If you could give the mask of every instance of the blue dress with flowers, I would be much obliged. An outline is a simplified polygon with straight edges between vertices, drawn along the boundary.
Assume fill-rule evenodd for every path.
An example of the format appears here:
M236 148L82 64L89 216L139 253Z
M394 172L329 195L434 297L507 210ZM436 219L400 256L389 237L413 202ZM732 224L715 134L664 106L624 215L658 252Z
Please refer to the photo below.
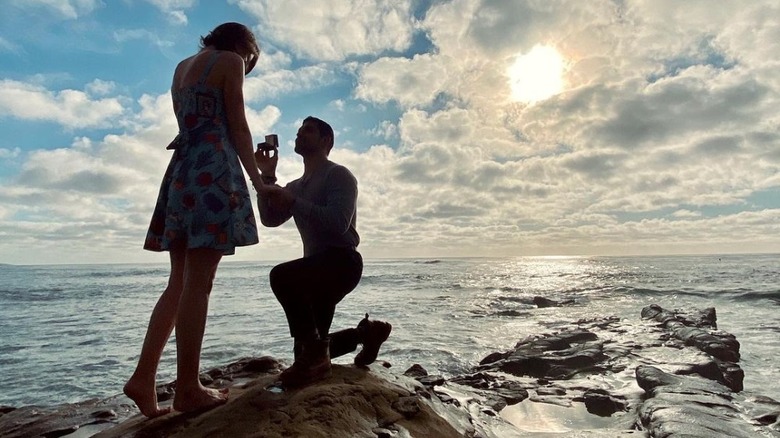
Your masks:
M168 148L173 150L173 155L164 176L143 249L154 251L166 251L175 248L211 248L220 250L226 255L234 254L236 246L244 246L258 243L258 234L254 213L244 175L238 156L230 140L222 90L203 83L221 52L215 51L197 84L174 91L172 95L180 132Z

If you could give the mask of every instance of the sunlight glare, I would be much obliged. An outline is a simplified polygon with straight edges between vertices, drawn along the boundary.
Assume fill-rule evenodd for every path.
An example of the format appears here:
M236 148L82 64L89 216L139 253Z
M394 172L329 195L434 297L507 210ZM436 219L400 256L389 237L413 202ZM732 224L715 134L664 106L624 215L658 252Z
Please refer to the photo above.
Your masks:
M529 103L534 103L548 98L563 91L563 84L564 60L560 54L552 47L540 45L536 45L528 53L519 55L508 71L513 100Z

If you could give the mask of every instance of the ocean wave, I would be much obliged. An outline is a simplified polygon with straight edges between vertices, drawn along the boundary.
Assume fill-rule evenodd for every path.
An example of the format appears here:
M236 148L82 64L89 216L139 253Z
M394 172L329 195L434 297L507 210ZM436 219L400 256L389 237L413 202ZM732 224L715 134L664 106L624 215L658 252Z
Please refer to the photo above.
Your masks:
M532 296L499 296L494 298L500 302L506 302L523 304L532 305L534 304Z
M488 286L483 288L483 290L488 291L510 292L523 292L524 290L523 288L513 287L508 286L496 287L492 286Z
M710 297L713 295L712 291L692 289L656 289L639 287L617 286L619 287L605 288L600 290L611 293L635 296L652 297L660 296L665 297L672 295L682 296L705 297Z
M735 301L757 301L768 300L773 301L780 306L780 290L763 291L749 290L751 291L738 292L733 294L731 298Z
M150 275L167 275L169 271L167 268L154 267L154 268L143 269L137 268L124 270L108 271L90 271L73 273L68 277L87 279L112 278L137 277L146 277Z
M0 300L11 302L48 302L60 300L62 299L65 289L58 287L47 288L43 288L25 289L21 288L17 289L0 289Z
M21 351L29 347L25 346L15 345L0 345L0 354L7 354L14 353L18 351Z

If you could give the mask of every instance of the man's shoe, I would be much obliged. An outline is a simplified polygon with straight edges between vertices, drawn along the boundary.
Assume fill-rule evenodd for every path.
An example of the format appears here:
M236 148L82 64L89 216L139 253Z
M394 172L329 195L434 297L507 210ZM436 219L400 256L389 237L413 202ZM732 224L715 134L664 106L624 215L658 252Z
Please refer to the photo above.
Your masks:
M377 358L380 347L388 338L392 329L392 325L386 322L376 320L372 321L368 320L369 315L367 313L365 317L360 323L357 328L360 335L363 346L362 350L357 354L354 360L355 365L360 366L366 366L374 362Z
M283 371L279 377L283 386L288 388L304 386L314 382L325 378L330 375L331 369L331 363L329 353L329 339L323 340L316 340L305 342L300 345L300 351L294 361L293 365Z

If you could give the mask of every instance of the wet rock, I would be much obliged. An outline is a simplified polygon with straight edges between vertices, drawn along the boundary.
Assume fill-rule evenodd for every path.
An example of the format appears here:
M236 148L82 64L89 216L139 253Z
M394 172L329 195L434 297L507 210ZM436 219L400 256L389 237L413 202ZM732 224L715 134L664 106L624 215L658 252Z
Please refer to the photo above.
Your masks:
M5 438L48 437L60 437L73 433L83 426L105 423L107 427L111 423L128 418L136 412L130 405L122 404L115 398L103 400L92 399L78 403L49 407L27 406L12 410L0 417L0 436ZM113 413L113 415L106 415L101 413Z
M667 310L656 304L652 304L642 309L640 314L643 319L652 319L664 324L671 321L678 322L689 327L717 329L717 322L716 309L712 307L697 311L684 313L683 312Z
M744 372L738 365L732 362L727 362L714 359L704 363L694 364L687 368L677 371L677 374L684 375L696 374L711 380L716 381L730 388L732 391L739 392L743 390Z
M88 425L99 430L121 422L138 413L137 408L125 396L116 396L101 400L94 399L72 404L66 404L48 407L28 406L20 408L3 408L4 414L0 416L0 436L5 438L41 436L48 437L66 436ZM228 386L233 379L258 377L266 370L274 372L282 368L279 362L269 356L259 358L244 358L223 367L215 368L200 375L201 381L206 382L207 386L218 388ZM163 403L172 399L175 393L175 382L158 385L156 389L159 402Z
M398 436L398 432L396 431L392 431L388 429L384 428L376 428L372 429L372 431L376 436L378 438L390 438Z
M715 314L715 309L703 311L698 317L692 317L664 309L655 304L642 309L641 314L642 318L655 320L671 332L672 336L682 341L685 345L694 346L720 360L733 363L739 361L739 343L733 335L721 332L710 332L700 327L716 327Z
M753 436L780 436L775 433L780 405L744 399L738 395L743 389L744 373L737 363L739 359L739 344L734 336L717 330L716 312L714 308L691 312L669 311L654 304L641 309L641 320L652 320L658 323L659 330L639 330L615 317L585 319L570 323L552 321L546 325L559 331L523 338L510 351L492 353L481 360L474 373L454 377L449 381L472 387L475 393L488 399L485 403L494 408L499 408L492 396L500 393L503 372L527 381L528 402L549 404L572 409L580 402L591 415L614 420L615 427L638 428L652 436L666 437ZM620 383L626 373L633 374L637 384L646 391L646 400L635 395L625 396L627 388ZM685 415L701 415L706 421L684 421ZM612 430L604 436L620 436L631 431ZM669 372L644 365L649 361L664 366ZM535 408L528 405L518 412L533 413ZM663 353L664 349L680 349L680 353ZM693 361L686 365L685 357ZM638 332L640 336L626 337Z
M575 304L573 303L576 302L572 299L561 301L557 301L543 297L539 296L535 296L533 299L533 303L539 308L558 307L565 305Z
M638 412L641 423L649 432L651 436L676 437L700 437L723 436L739 438L756 437L756 432L752 426L743 420L740 410L732 402L733 397L730 390L719 383L698 378L677 376L666 373L657 368L646 366L639 366L636 371L637 383L646 391L647 399L639 408Z
M231 396L227 403L197 415L174 413L152 419L136 417L99 434L94 438L127 438L181 436L189 438L216 437L242 438L252 436L275 437L415 437L448 438L476 436L467 418L463 419L456 428L442 416L451 414L454 419L460 411L456 406L443 404L435 397L427 401L415 392L422 386L412 378L391 375L378 366L369 369L350 366L334 365L330 376L321 381L299 388L277 392L267 391L267 387L277 379L277 374L261 376L240 387L231 387Z
M603 417L609 417L617 412L626 410L628 403L624 398L615 397L605 390L601 389L592 389L585 391L581 398L575 398L574 401L583 401L588 412Z
M536 389L536 393L540 396L560 396L566 394L566 389L559 387L544 386Z
M427 387L430 387L442 385L446 382L445 378L441 376L425 376L417 378L418 381Z
M501 386L498 386L491 389L506 402L507 405L513 405L521 402L529 397L529 393L526 389L516 388L509 388Z
M418 398L413 396L409 396L405 397L401 397L397 400L392 403L392 406L394 410L402 414L406 419L412 418L416 416L420 413L421 409Z
M519 382L504 379L488 373L481 372L476 374L457 376L448 381L470 387L487 400L486 404L492 409L497 412L509 405L513 405L521 402L529 397L528 389Z
M478 372L478 373L456 376L450 379L451 382L457 383L462 385L469 386L475 388L489 388L497 379L497 377L489 373L482 372Z
M500 397L495 396L492 394L488 394L485 398L482 403L483 405L488 407L492 412L482 410L484 412L491 416L499 412L508 406L506 400Z
M594 342L597 338L595 334L586 330L574 330L546 335L530 340L519 343L505 358L479 367L482 370L490 370L506 372L518 376L529 376L539 378L564 379L582 372L593 370L596 365L608 358L603 352L603 342Z
M408 369L404 372L404 376L416 378L428 376L428 372L422 366L418 364L414 364Z
M96 418L103 419L112 419L117 417L118 416L117 412L112 409L107 409L105 410L101 410L93 412L91 415Z
M484 365L491 364L500 360L501 360L505 359L508 355L508 353L504 353L494 352L482 359L479 363L480 365Z

